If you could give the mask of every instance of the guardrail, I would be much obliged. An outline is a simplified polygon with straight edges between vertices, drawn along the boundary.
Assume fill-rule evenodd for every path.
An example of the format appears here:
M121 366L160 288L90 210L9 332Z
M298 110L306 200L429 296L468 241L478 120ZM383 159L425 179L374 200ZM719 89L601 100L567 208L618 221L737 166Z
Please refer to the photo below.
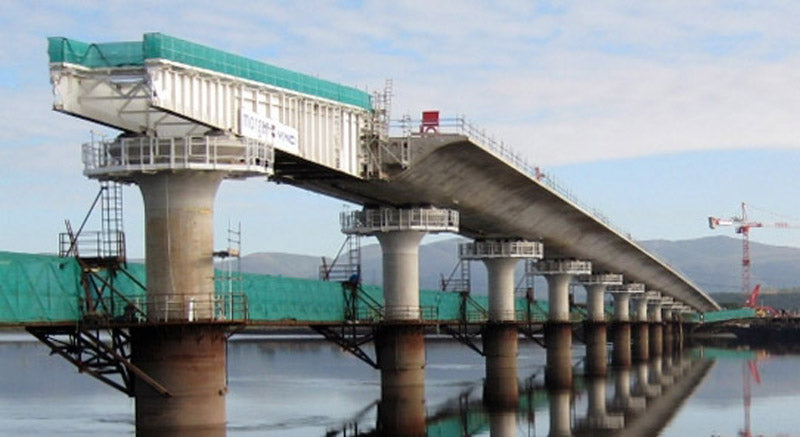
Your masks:
M95 312L87 313L88 304L85 297L81 298L81 306L84 318L103 318L110 321L121 323L141 324L163 322L189 322L230 321L243 322L248 320L249 314L247 297L245 293L231 292L229 293L218 293L207 298L187 294L183 295L179 294L154 296L150 296L143 294L121 297L110 296L101 298L99 302L95 302Z
M124 257L125 253L125 237L124 232L120 231L107 232L99 231L83 231L74 238L68 233L59 233L59 257L66 257L79 256L85 258L117 258Z
M392 231L397 230L455 230L457 231L459 223L459 214L455 210L432 208L377 208L358 211L348 211L340 213L340 220L342 232L348 234Z
M85 174L90 175L112 172L143 171L190 168L213 169L223 169L251 173L271 173L274 160L274 149L270 145L249 139L226 136L195 136L164 138L148 136L118 138L112 141L96 140L83 144L82 151L82 158Z

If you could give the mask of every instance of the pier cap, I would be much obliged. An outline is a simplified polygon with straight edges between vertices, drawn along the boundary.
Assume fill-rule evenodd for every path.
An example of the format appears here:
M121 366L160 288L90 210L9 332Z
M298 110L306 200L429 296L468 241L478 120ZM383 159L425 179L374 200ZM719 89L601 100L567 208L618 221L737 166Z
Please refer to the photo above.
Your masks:
M581 284L586 285L623 285L623 275L619 274L607 273L602 273L600 274L595 274L581 275L578 279Z
M459 232L459 214L456 210L427 207L398 208L390 207L380 207L378 208L366 208L360 211L347 211L340 214L341 231L346 234L371 235L384 232L401 231L417 231L434 233L441 232Z
M576 275L586 275L591 274L591 262L571 259L544 259L539 261L535 264L535 268L538 274L546 276L551 275L567 274Z
M606 291L610 293L625 294L645 294L645 285L641 283L628 283L626 284L609 286Z
M516 239L490 239L488 240L476 240L475 242L459 244L459 258L467 260L477 260L501 258L540 259L543 257L543 246L541 242Z

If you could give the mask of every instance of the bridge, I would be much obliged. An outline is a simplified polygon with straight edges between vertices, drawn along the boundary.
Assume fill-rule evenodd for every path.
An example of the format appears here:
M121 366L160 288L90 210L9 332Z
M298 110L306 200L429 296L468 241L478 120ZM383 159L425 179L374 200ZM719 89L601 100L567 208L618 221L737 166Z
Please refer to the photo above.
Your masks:
M49 38L50 71L55 110L123 131L118 137L95 139L83 146L84 174L102 183L107 196L119 182L138 185L145 203L147 274L137 277L125 268L121 219L108 207L100 235L103 242L92 254L82 249L83 234L68 229L61 254L77 258L84 292L79 323L105 326L128 351L117 348L105 356L114 365L146 383L123 387L136 398L137 430L224 425L224 360L226 333L244 318L251 323L272 323L269 313L258 315L258 297L220 296L214 285L213 213L215 192L224 178L265 177L361 204L365 209L340 216L344 234L377 236L383 252L383 289L375 295L362 291L357 281L344 294L344 313L355 319L361 309L346 302L366 302L367 312L379 313L375 332L344 346L374 341L383 389L390 392L400 386L424 384L424 327L450 317L458 304L464 322L468 302L484 313L481 352L487 355L487 379L515 365L521 308L526 321L534 320L531 299L522 302L514 296L514 265L525 259L527 270L548 279L548 295L544 327L549 369L562 366L570 350L574 315L568 300L571 282L583 284L589 292L585 317L595 343L605 346L607 321L604 295L614 297L612 322L618 362L630 361L631 328L639 345L679 337L681 314L710 312L720 308L704 291L552 184L502 144L495 143L464 122L449 123L428 112L419 124L405 122L399 135L390 129L391 90L371 96L365 92L158 33L147 33L141 41L90 44L62 37ZM436 314L425 313L431 306L418 288L418 245L424 234L440 232L460 233L475 240L458 248L461 261L482 260L489 273L489 296L482 306L464 290L452 305L436 306ZM122 316L112 311L95 316L112 297L125 302ZM114 281L130 281L141 296L136 297L120 292ZM41 327L35 334L58 349L51 332ZM547 383L552 386L568 384L560 375ZM320 332L337 342L343 340L322 327ZM187 379L187 360L197 365ZM194 406L209 414L188 414ZM467 330L455 333L467 341ZM125 317L137 324L120 324ZM98 344L96 336L84 342Z

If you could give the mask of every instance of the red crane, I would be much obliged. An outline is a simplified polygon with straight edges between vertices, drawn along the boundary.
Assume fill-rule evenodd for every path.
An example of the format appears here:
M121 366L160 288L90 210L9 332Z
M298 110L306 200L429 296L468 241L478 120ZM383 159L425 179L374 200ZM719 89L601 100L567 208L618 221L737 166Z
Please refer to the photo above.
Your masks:
M800 228L800 225L796 225L785 222L779 222L767 223L752 221L748 220L746 204L743 201L741 204L742 212L741 216L736 216L729 218L724 218L708 217L710 229L714 229L719 226L735 226L735 232L742 235L742 292L746 297L750 292L750 261L749 238L749 232L751 228L771 227L776 228Z

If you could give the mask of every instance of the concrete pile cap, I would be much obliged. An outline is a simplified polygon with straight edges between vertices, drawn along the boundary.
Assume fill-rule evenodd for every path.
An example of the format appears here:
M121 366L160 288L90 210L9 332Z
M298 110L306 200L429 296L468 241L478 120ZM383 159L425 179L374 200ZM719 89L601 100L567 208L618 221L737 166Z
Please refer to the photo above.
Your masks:
M469 260L475 260L505 258L534 259L541 259L543 255L543 246L541 242L516 239L489 239L487 240L477 240L471 243L465 243L459 244L459 258Z
M459 214L457 210L443 209L432 207L416 207L406 208L381 207L377 208L365 208L361 211L342 212L340 217L342 232L346 234L372 235L383 232L403 231L438 232L459 232Z
M582 275L579 278L579 282L584 285L595 285L599 284L604 285L619 285L623 284L623 275L619 274L605 273L600 274L596 274Z
M618 293L639 294L645 294L645 288L644 284L638 283L628 283L626 284L611 286L607 288L607 292L612 293Z
M570 274L573 275L586 275L591 274L591 262L569 259L544 259L537 262L535 267L537 272L542 275Z

